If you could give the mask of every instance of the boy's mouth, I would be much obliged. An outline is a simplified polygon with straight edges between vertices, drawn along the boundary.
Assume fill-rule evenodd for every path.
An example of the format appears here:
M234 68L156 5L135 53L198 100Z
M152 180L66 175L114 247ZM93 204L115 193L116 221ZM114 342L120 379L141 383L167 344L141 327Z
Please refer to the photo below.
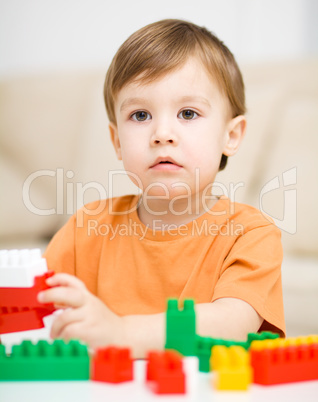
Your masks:
M177 170L183 167L180 165L170 157L158 157L155 162L151 167L152 169L166 171L173 170Z
M175 165L181 167L177 162L168 156L158 156L160 157L156 159L154 164L150 167L153 167L159 164L170 164Z

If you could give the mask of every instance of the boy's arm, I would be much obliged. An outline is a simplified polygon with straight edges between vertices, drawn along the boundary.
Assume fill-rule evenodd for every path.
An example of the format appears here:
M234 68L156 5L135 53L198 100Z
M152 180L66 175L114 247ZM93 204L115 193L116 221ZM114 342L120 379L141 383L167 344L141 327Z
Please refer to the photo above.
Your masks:
M58 307L66 307L65 311L56 318L52 326L51 333L52 338L62 338L66 339L79 338L93 348L114 344L131 347L134 358L145 358L148 350L155 349L163 350L165 341L166 313L147 315L131 315L120 317L113 312L101 301L87 290L83 282L73 276L66 274L56 274L45 281L52 288L38 293L38 300L43 303L53 303ZM211 303L196 304L196 313L197 333L202 336L207 336L239 340L245 340L249 332L256 332L260 327L263 320L254 309L246 302L236 298L220 298Z
M196 332L201 336L208 336L218 338L241 340L246 340L248 332L257 332L263 321L262 317L246 302L242 300L234 298L222 298L210 303L204 303L195 305L196 317ZM133 354L135 358L144 358L148 350L155 349L163 349L165 341L166 314L164 313L149 315L131 315L123 317L124 323L124 337L123 342L133 350Z

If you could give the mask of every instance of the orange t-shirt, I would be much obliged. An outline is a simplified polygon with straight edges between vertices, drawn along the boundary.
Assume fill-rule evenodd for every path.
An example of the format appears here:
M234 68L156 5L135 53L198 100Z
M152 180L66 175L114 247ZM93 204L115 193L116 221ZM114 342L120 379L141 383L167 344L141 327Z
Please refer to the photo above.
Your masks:
M139 196L128 195L92 203L79 210L53 238L44 255L51 270L73 274L83 281L91 292L97 296L113 311L119 315L140 314L152 314L165 311L167 298L193 298L196 303L212 302L219 298L230 297L242 299L248 303L265 319L260 330L269 330L284 335L285 329L281 277L282 248L279 229L256 209L246 205L232 202L226 197L220 198L211 209L193 221L170 230L162 230L154 224L153 229L140 222L137 211Z

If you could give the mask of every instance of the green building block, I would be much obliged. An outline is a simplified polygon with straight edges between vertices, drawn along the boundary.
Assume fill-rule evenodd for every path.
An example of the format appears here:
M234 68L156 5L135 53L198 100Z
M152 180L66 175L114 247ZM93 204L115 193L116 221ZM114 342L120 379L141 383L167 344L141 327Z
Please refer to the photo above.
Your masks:
M249 332L247 341L248 347L249 348L252 342L256 340L260 340L273 339L279 338L279 334L267 331L264 331L260 333L250 333Z
M5 355L4 345L0 345L0 381L33 380L89 380L89 359L87 347L77 341L73 340L67 343L62 340L56 340L52 343L42 340L35 344L30 341L23 341L21 344L13 346L11 355Z
M211 350L214 346L218 345L222 345L228 347L235 345L236 346L241 346L245 349L249 348L248 347L247 342L236 341L232 340L227 340L219 338L203 337L197 335L196 342L196 354L199 360L199 372L210 372L210 364Z
M0 344L0 359L5 356L6 352L5 354L5 346L2 344Z
M240 346L247 350L249 349L251 344L254 340L258 340L275 339L279 337L279 335L271 332L263 332L259 333L249 333L248 336L247 341L238 341L221 339L217 338L206 337L196 336L196 354L199 360L199 372L210 372L210 363L211 351L212 347L218 345L222 345L227 347L234 346Z
M214 342L213 346L218 345L223 345L227 347L234 346L240 346L247 350L248 349L248 345L246 341L241 341L229 340L219 339L215 339Z
M183 309L178 308L178 299L169 299L166 315L166 349L175 349L185 356L197 356L199 360L199 371L204 372L210 372L210 364L211 350L213 346L220 345L228 347L235 345L236 346L240 346L247 350L250 348L251 343L255 340L275 339L279 337L279 335L271 332L249 333L246 341L239 341L207 337L202 337L195 334L195 318L194 301L191 299L185 299Z
M185 356L196 356L196 338L194 301L191 299L184 300L183 309L179 310L177 299L169 299L166 315L166 342L165 349L173 349L178 351Z
M202 372L209 372L210 370L210 365L211 349L213 345L213 339L209 337L205 337L197 336L196 347L196 354L199 360L199 371Z

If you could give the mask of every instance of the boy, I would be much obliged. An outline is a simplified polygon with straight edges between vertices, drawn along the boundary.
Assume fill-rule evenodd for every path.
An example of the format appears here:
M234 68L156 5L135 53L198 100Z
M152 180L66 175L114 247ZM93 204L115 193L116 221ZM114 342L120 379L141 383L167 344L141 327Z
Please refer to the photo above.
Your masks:
M55 319L51 333L52 337L79 338L93 347L114 343L131 346L135 357L144 357L148 349L161 349L164 345L166 299L170 297L196 299L197 331L200 335L245 340L248 332L271 330L285 335L280 268L282 256L279 230L257 210L245 205L231 202L227 197L216 197L210 194L217 171L224 168L228 157L236 153L244 136L246 123L245 116L244 86L240 71L232 54L217 38L204 28L179 20L164 20L146 26L135 33L120 47L107 72L104 93L111 137L118 159L122 160L129 177L143 191L141 196L130 195L92 203L78 211L54 237L45 254L49 267L58 273L46 281L53 288L39 294L39 302L52 302L67 309Z

